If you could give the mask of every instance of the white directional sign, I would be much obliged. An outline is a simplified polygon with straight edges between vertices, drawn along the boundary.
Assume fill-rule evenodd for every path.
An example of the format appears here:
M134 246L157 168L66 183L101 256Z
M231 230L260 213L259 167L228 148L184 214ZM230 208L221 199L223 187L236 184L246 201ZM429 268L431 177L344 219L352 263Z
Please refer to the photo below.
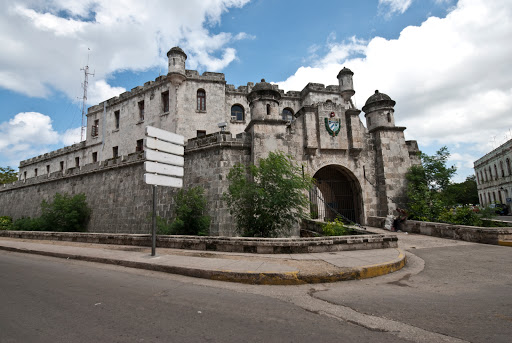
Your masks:
M174 166L161 163L147 161L147 162L144 163L144 168L147 173L159 174L171 176L182 177L184 176L184 171L182 167Z
M148 161L144 163L144 180L147 184L173 187L178 188L183 188L183 182L182 178L184 174L183 168L184 164L184 137L170 132L153 127L147 125L146 130L146 137L144 143L144 158Z
M183 186L183 179L181 178L172 177L163 175L154 174L150 174L146 173L145 175L144 173L144 181L147 185L148 184L178 188L182 188Z

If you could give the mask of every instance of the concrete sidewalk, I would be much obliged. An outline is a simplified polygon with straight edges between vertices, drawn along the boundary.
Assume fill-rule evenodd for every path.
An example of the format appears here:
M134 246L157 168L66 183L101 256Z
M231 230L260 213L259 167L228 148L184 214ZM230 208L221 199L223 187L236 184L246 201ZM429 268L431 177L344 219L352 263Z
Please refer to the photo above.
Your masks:
M400 269L406 264L404 251L395 248L302 254L249 254L160 248L156 248L156 256L151 256L151 248L144 247L83 243L60 241L46 241L6 238L0 238L0 250L34 254L124 266L216 280L254 284L290 285L297 284L330 282L368 278L387 274Z

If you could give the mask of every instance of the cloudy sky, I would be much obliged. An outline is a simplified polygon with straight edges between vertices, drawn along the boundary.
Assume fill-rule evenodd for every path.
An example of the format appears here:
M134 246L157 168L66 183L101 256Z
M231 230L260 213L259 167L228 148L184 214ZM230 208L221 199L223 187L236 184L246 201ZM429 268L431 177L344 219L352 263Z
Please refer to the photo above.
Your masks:
M406 138L417 140L422 151L432 154L445 144L452 154L450 162L458 167L457 182L473 173L472 165L475 160L512 137L512 2L508 0L375 0L356 1L322 0L313 2L309 0L90 0L0 0L0 47L0 166L17 167L20 160L44 153L79 141L80 137L83 67L88 63L94 75L89 78L89 107L166 73L166 51L179 44L188 54L187 69L224 72L228 82L237 86L265 79L276 83L286 90L300 90L309 82L337 84L336 74L344 65L355 72L356 104L360 109L376 88L396 100L395 119L398 126L407 126Z

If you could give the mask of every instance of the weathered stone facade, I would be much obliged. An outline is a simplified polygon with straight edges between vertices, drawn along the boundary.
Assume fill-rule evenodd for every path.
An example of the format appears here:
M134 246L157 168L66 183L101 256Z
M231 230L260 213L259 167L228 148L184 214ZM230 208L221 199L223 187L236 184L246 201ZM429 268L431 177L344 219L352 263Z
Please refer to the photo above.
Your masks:
M494 203L506 204L511 212L512 200L512 139L497 148L482 157L473 163L477 181L477 187L479 196L480 204L484 206Z
M87 137L85 141L20 163L20 181L0 189L0 214L17 217L37 214L40 199L52 197L56 191L72 193L85 192L94 211L89 230L100 232L147 232L149 224L146 219L150 202L150 187L143 184L141 151L145 125L154 126L183 135L188 141L185 150L185 187L200 185L205 188L213 221L210 230L213 235L234 235L234 225L222 197L227 188L226 176L233 165L255 163L272 151L284 151L304 166L304 171L315 177L317 185L311 193L313 205L311 209L313 217L331 217L338 213L356 222L365 223L368 216L385 216L403 204L405 191L405 173L411 165L419 163L418 147L415 141L405 141L402 127L394 126L394 100L377 90L364 105L366 128L360 120L360 111L353 104L351 98L354 94L353 73L345 67L338 75L338 85L309 84L301 91L283 91L265 81L236 88L226 83L223 74L206 72L201 75L185 68L186 55L179 47L169 50L169 73L90 108L87 115ZM159 196L159 216L169 217L172 190L167 190ZM31 199L31 204L26 204L22 199Z

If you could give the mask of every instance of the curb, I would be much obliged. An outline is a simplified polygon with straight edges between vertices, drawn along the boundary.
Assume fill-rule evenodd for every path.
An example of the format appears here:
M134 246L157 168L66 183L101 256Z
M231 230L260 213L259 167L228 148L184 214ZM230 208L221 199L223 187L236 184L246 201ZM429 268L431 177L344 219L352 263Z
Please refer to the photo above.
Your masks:
M248 284L267 285L296 285L318 283L326 283L371 278L391 273L404 267L406 263L406 257L404 252L400 249L395 249L399 251L399 255L396 259L384 263L353 268L345 268L345 270L336 274L302 274L299 272L270 273L260 272L238 272L200 269L161 265L149 263L97 257L26 249L0 246L0 250L22 253L26 253L60 258L115 265L132 268L149 270L213 280Z

